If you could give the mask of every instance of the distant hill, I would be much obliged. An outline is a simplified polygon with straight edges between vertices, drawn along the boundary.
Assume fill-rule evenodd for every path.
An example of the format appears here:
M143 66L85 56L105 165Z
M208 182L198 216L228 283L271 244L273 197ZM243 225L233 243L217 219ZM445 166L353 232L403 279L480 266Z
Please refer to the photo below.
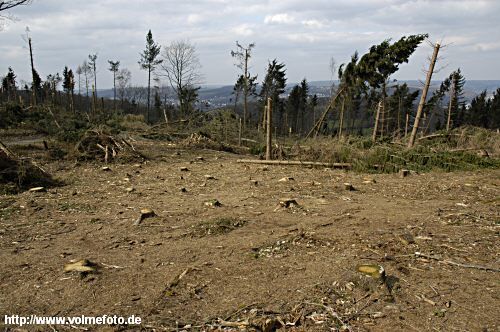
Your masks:
M232 85L209 85L205 86L202 86L199 92L199 96L200 100L210 103L213 107L223 106L229 104L231 104L234 97ZM481 93L482 91L487 90L488 94L492 94L496 89L500 88L500 80L467 80L464 89L464 98L468 101L472 100L477 95ZM313 81L308 82L310 87L310 94L316 94L320 97L330 96L329 95L332 82L328 81ZM392 83L395 84L400 84L407 83L411 90L422 89L423 83L417 80L403 80ZM99 97L109 98L113 97L113 89L103 89L98 91ZM431 92L438 88L441 82L442 81L433 81L431 87ZM288 93L297 83L288 83L286 89L286 93ZM338 85L338 81L333 81L334 85Z

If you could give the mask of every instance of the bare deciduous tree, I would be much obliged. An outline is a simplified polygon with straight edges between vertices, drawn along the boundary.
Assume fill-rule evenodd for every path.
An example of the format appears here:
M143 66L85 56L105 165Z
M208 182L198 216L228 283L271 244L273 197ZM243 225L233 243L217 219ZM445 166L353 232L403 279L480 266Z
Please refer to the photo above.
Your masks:
M6 0L4 1L0 1L0 12L8 10L20 5L26 5L31 3L33 1L31 0Z
M169 46L165 47L162 53L163 61L161 67L177 97L180 105L180 110L181 116L187 113L192 102L193 92L196 92L196 85L201 84L202 78L200 73L201 65L197 56L195 46L187 41L174 41Z
M10 15L8 11L13 8L22 5L26 5L30 4L33 0L6 0L2 1L0 0L0 31L2 31L6 24L5 21L8 20L13 20L17 19L14 16Z
M131 71L126 68L124 68L119 70L116 74L116 81L118 89L118 95L120 99L121 105L121 107L123 107L123 103L125 99L126 91L130 84L131 78Z

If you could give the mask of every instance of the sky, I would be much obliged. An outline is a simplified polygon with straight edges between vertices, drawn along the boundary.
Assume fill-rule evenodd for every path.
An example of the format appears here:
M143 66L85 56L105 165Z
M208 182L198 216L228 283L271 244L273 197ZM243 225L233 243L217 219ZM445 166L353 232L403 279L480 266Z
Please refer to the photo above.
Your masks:
M147 85L147 73L141 70L138 61L145 44L146 33L151 28L155 41L164 46L179 40L188 41L195 45L202 67L203 83L209 85L234 84L239 72L230 53L237 41L244 45L255 42L249 69L262 82L269 61L275 58L286 65L288 82L297 82L305 78L310 81L331 80L330 59L334 59L337 65L348 61L356 50L361 54L367 52L370 46L389 38L393 40L412 34L429 33L429 42L441 42L444 46L437 67L436 79L441 79L460 66L466 79L477 80L500 79L500 0L244 0L138 0L134 1L114 0L34 0L30 6L18 6L9 13L15 20L5 21L0 35L0 76L4 76L11 65L19 79L30 81L29 52L22 37L28 25L33 42L35 67L43 78L52 73L59 72L66 66L75 69L91 53L98 53L98 88L112 88L112 77L107 60L119 60L122 68L128 68L132 73L132 84ZM404 80L424 79L429 56L433 53L430 44L424 42L412 56L408 64L403 64L393 78Z

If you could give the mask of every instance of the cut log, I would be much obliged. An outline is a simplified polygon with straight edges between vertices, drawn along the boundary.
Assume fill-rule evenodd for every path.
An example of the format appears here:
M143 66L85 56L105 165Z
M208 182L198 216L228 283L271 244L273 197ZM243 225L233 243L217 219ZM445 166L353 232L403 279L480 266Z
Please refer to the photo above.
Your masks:
M320 162L304 161L282 160L264 160L244 159L240 159L236 161L239 163L268 164L266 165L289 165L308 166L312 166L325 167L341 169L350 169L353 165L349 163L328 163Z

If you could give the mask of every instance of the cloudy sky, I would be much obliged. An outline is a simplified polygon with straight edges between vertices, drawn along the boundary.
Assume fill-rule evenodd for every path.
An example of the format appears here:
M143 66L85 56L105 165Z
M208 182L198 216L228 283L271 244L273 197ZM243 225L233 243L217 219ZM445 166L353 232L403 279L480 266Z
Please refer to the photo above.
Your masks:
M351 54L357 50L362 54L372 45L389 38L397 39L408 34L429 33L431 41L441 41L448 46L442 51L441 70L435 78L441 78L460 66L467 79L500 79L500 0L242 0L138 0L134 1L114 0L34 0L33 5L15 8L11 13L18 21L10 22L0 32L0 76L4 75L10 65L21 79L29 80L29 53L21 36L29 25L34 46L35 66L44 78L48 73L61 72L65 65L75 69L90 53L98 53L98 85L102 88L112 86L112 75L107 69L107 59L120 60L122 66L132 70L133 84L145 84L146 76L137 63L148 29L152 30L154 39L162 45L178 40L188 40L195 44L202 64L205 84L232 84L239 73L230 54L237 39L241 44L256 43L251 62L251 71L262 80L268 61L275 58L286 64L289 82L296 82L305 77L309 80L330 80L329 60L332 56L338 64L348 61ZM423 79L427 56L431 54L431 47L426 44L420 47L407 64L402 65L395 78L404 79Z

